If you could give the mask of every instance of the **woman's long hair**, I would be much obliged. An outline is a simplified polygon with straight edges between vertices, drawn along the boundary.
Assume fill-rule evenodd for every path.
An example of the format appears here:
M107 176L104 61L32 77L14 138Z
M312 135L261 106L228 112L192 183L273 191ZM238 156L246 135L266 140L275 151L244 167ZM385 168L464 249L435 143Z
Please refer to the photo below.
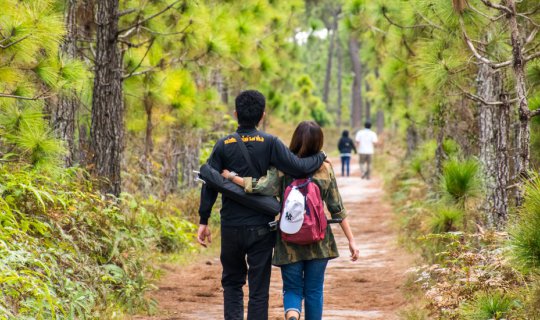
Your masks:
M323 132L321 128L316 122L312 121L303 121L298 125L293 134L289 148L291 151L299 157L308 157L316 154L322 150L323 145L324 141L324 137Z

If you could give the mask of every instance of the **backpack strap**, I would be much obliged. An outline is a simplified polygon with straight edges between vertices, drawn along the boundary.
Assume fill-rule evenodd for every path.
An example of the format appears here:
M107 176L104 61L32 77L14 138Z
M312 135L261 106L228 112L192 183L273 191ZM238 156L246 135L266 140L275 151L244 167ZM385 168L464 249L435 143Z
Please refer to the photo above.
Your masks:
M238 142L237 144L250 169L251 173L254 177L258 176L257 171L254 166L250 155L240 135L236 132L233 135Z

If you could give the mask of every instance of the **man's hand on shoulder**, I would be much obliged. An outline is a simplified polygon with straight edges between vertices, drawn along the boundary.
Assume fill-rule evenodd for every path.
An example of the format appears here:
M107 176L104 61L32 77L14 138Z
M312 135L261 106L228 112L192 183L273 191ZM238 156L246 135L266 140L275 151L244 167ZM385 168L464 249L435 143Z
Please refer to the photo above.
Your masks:
M211 233L210 228L206 225L200 224L202 225L199 225L197 240L199 244L200 244L204 247L207 247L212 242L211 239Z

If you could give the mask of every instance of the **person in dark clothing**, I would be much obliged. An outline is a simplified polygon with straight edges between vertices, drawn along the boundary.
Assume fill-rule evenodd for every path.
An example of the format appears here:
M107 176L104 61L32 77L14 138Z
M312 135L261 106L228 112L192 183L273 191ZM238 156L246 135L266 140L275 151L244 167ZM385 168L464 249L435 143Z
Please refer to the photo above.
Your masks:
M345 170L348 177L350 174L350 166L351 152L357 153L355 145L351 138L349 136L349 130L344 130L338 144L338 148L340 152L341 160L341 165L342 163L341 170L342 176L345 176Z
M222 196L221 223L221 251L220 258L223 269L222 276L222 283L224 299L224 320L236 320L244 318L243 287L248 279L249 287L248 320L268 320L268 307L272 252L275 241L275 233L270 231L268 224L273 218ZM231 171L229 179L233 179L237 175L258 178L264 175L271 166L295 177L300 177L308 175L319 169L326 157L323 151L306 158L298 158L276 137L258 130L256 127L265 115L265 98L259 91L249 90L241 93L235 100L236 108L235 113L239 126L235 134L228 135L217 142L207 163L220 172L226 169ZM197 241L204 246L211 242L211 233L207 223L219 192L203 184L199 210L200 222ZM254 168L246 161L239 147L239 142L245 145ZM237 141L238 134L242 141Z

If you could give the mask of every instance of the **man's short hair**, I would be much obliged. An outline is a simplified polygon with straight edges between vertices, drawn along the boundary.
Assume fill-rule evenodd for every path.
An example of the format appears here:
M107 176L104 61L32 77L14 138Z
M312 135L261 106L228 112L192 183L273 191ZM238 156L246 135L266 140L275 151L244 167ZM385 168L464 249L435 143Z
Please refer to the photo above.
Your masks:
M254 90L247 90L242 92L236 97L235 102L235 107L238 118L238 122L240 126L244 126L251 127L257 126L263 116L265 109L265 98L263 94L258 91Z
M371 122L365 122L364 126L366 127L364 128L370 129L372 126Z

